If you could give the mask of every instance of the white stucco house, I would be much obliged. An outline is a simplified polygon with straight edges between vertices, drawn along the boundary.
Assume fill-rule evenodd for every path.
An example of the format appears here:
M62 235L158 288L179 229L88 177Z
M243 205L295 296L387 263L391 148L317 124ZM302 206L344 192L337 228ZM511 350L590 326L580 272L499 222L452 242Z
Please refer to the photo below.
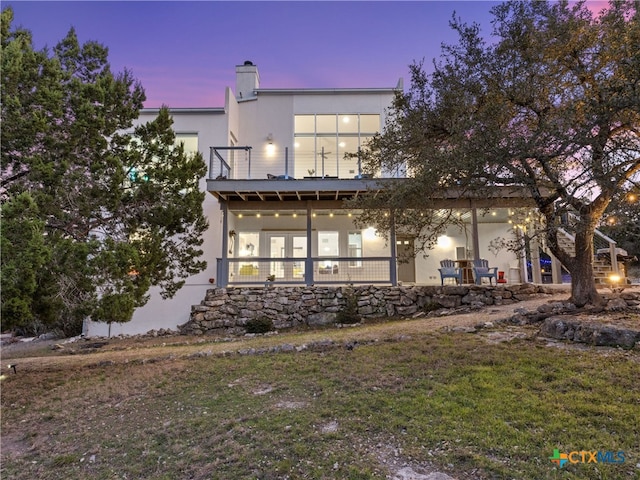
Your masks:
M530 208L531 202L512 193L497 193L496 198L459 201L443 199L443 208L454 208L465 221L465 228L450 228L427 258L419 256L407 263L396 262L398 255L413 248L413 238L396 236L392 231L387 243L371 228L356 228L353 221L358 213L345 209L343 201L371 188L379 188L386 178L398 180L398 172L384 172L374 178L363 175L357 158L346 160L343 154L356 152L384 125L385 113L402 81L390 88L321 89L261 89L258 67L249 61L236 67L236 92L227 87L224 106L217 108L171 108L178 139L191 150L200 151L208 163L208 175L201 180L201 188L207 192L203 207L210 224L203 243L206 270L187 279L186 285L171 299L163 301L157 291L152 291L149 303L137 310L129 323L109 325L87 321L84 332L89 336L101 336L144 333L153 329L174 329L188 321L191 306L201 302L207 290L215 286L264 285L268 278L276 285L298 285L363 283L396 284L442 284L438 269L442 259L452 259L465 268L463 282L473 282L468 260L485 258L503 274L503 281L515 283L530 280L542 283L544 275L537 252L530 256L530 268L509 251L489 249L492 238L513 236L513 225L510 220L514 208ZM157 115L158 109L144 109L139 122L149 121ZM561 283L560 267L554 269L553 280Z

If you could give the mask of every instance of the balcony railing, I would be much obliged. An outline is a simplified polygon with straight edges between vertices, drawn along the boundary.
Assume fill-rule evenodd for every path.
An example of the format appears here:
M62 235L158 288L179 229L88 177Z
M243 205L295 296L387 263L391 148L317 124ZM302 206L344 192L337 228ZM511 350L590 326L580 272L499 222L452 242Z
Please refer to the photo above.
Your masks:
M272 154L256 152L251 146L237 146L233 147L210 147L209 172L209 180L222 179L247 180L256 179L320 179L325 178L342 179L367 178L373 176L362 172L362 163L359 157L349 158L328 157L323 151L319 152L310 159L298 153L297 157L289 147L285 147L282 151L277 151ZM375 177L396 178L402 178L407 176L402 168L392 171L376 174Z
M217 259L217 286L224 287L230 285L253 285L257 284L268 285L352 284L391 284L395 276L392 271L393 265L391 257L321 257L299 258L267 258L245 257L239 258Z

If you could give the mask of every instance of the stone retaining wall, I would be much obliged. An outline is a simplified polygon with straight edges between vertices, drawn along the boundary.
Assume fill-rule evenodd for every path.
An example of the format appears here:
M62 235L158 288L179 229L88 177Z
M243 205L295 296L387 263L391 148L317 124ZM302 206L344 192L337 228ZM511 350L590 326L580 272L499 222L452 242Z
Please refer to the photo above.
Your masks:
M325 325L335 323L338 312L345 307L347 296L356 295L359 315L364 318L375 318L413 315L427 307L436 308L454 308L463 306L500 305L515 303L542 293L555 293L559 289L541 285L522 284L506 286L396 286L360 286L338 287L329 286L297 287L244 287L209 289L202 304L192 307L190 320L179 328L183 334L228 333L243 334L247 323L254 319L269 318L277 330L306 325Z

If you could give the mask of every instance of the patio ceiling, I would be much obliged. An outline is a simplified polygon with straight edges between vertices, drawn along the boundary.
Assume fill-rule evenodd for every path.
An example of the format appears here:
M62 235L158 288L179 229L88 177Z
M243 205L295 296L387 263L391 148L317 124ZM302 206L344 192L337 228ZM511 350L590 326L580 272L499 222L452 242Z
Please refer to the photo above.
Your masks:
M238 180L232 179L207 179L207 190L219 200L225 202L232 208L300 208L312 201L314 208L321 208L317 202L330 202L335 203L331 208L345 200L356 197L369 191L378 191L391 183L404 180L391 178L379 179L347 179L325 178L294 180L279 177L275 179ZM526 190L509 187L493 189L494 195L488 196L484 193L475 198L468 196L461 196L460 192L450 191L443 192L441 203L436 208L468 208L531 207L536 206Z
M377 190L379 181L374 179L331 179L327 178L295 180L294 179L277 179L241 180L207 180L208 191L220 200L228 202L241 201L249 202L318 201L340 201L350 198L354 198L370 189Z

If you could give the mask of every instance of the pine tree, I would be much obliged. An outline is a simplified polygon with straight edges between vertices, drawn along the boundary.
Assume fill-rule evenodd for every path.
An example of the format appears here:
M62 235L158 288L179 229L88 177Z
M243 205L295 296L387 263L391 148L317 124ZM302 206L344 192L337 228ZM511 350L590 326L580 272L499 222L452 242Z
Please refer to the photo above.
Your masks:
M203 193L199 189L199 182L207 169L200 154L186 154L183 144L177 144L168 107L161 108L157 119L134 127L145 99L144 90L128 70L114 75L109 66L107 48L95 42L80 44L73 29L53 50L34 50L30 32L21 29L11 30L12 10L2 11L2 131L1 162L3 227L9 229L2 245L3 285L5 268L26 269L35 272L36 287L15 285L16 293L2 295L3 329L23 325L25 319L76 334L87 316L95 321L124 322L130 320L135 309L147 301L149 287L158 285L164 297L171 297L183 285L185 277L203 270L201 236L207 225L202 210ZM11 232L30 228L34 238L17 243ZM22 298L20 311L28 310L30 315L11 313L9 306ZM21 209L29 210L30 216L22 216ZM42 254L33 254L36 243ZM43 265L42 259L51 257L51 261Z

